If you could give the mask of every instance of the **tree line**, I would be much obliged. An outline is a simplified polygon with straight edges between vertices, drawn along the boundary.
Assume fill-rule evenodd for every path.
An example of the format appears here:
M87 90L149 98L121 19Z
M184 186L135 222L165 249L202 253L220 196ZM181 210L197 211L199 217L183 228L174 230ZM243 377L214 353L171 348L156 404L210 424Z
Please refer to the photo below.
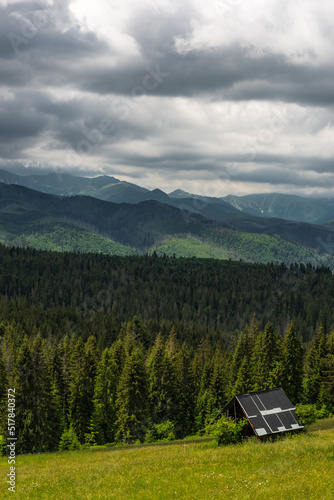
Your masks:
M254 264L208 259L161 257L156 255L119 257L93 254L61 253L29 249L9 248L0 245L0 320L19 323L24 331L34 328L44 337L50 335L62 337L66 331L80 333L85 340L97 329L99 344L110 345L111 337L114 341L123 321L129 321L135 316L141 317L148 326L152 339L160 329L166 334L175 324L184 340L195 345L201 335L209 333L214 343L222 338L229 342L232 332L243 330L255 311L263 329L269 320L277 330L284 331L292 319L304 342L311 341L321 321L327 333L334 327L334 278L331 270L325 266L316 268L311 265L293 264L288 268L283 264Z
M0 246L0 409L1 435L6 436L6 397L8 386L17 389L16 420L18 435L17 450L22 453L63 449L82 444L146 441L186 436L203 428L215 414L234 394L282 386L294 403L301 402L334 408L334 280L330 268L299 265L250 264L206 259L181 259L153 256L110 257L102 255L68 253L64 254Z
M152 344L145 324L138 317L124 324L116 340L101 351L98 347L96 336L91 335L85 342L77 334L67 335L58 340L51 337L43 339L39 333L25 336L18 347L14 343L15 331L1 324L0 374L2 435L6 436L6 409L7 387L16 388L16 404L17 451L21 453L66 449L81 444L92 445L119 442L139 442L178 438L200 431L207 425L221 407L235 394L282 386L293 403L302 402L334 409L334 332L326 336L322 324L306 349L292 322L283 336L268 323L263 331L255 317L240 333L233 349L219 343L214 347L208 336L201 339L196 349L188 347L185 342L180 342L175 327L165 336L159 331Z

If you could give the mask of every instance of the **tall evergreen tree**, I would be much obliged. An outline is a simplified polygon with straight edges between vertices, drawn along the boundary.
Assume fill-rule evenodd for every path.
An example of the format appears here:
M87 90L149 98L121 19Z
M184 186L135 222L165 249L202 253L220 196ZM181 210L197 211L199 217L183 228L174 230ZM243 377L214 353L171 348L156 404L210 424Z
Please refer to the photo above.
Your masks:
M86 434L90 434L91 419L93 414L94 406L93 400L94 394L95 379L98 359L98 354L96 346L96 341L94 337L90 337L84 345L81 339L78 340L71 358L70 383L69 410L69 421L81 443L85 442Z
M48 365L43 341L39 335L35 337L32 343L28 337L25 337L19 352L17 360L15 381L16 397L16 425L19 430L17 443L18 451L22 453L54 450L57 446L60 435L59 419L60 413L52 390L51 369Z
M147 395L148 391L147 384L147 376L144 357L142 350L138 346L126 357L123 370L119 381L117 393L116 406L117 413L116 430L116 441L130 442L134 442L138 440L143 441L148 423L148 412Z
M253 385L252 388L255 391L268 390L271 386L270 374L275 366L275 362L280 361L280 352L278 340L273 328L273 325L269 322L266 326L264 332L259 334L256 340L251 360L252 380Z
M230 356L227 351L224 355L221 350L218 346L214 354L213 363L213 370L212 377L210 383L210 388L213 396L214 404L214 408L220 409L227 401L228 395L228 368L230 361Z
M243 360L241 365L238 371L237 378L233 387L232 393L236 395L236 394L240 394L252 391L252 384L250 364L246 356Z
M185 344L184 343L175 358L175 365L177 381L178 395L177 433L182 437L192 432L194 425L195 395L194 386L194 382L191 369L191 361L190 356Z
M211 377L212 365L212 350L208 336L206 336L200 343L196 351L191 363L191 369L192 375L194 382L194 386L195 396L196 400L202 396L209 386L209 382Z
M145 347L143 348L148 348L150 342L149 335L147 329L141 320L136 316L132 320L126 324L125 329L123 333L124 341L124 347L127 354L131 354L131 352L135 347L140 346Z
M166 420L174 420L176 412L177 404L176 378L173 363L166 354L165 347L161 334L159 334L155 342L150 356L148 362L148 378L149 384L148 395L150 407L150 413L153 423L160 423Z
M305 358L304 369L304 397L306 402L315 403L318 401L324 382L324 367L325 359L328 353L328 349L327 342L323 326L321 323L318 329Z
M303 364L301 344L296 332L293 322L291 322L284 339L283 349L282 374L283 388L291 401L295 404L300 401L302 392L302 376Z
M249 391L253 385L252 378L252 373L251 360L252 354L256 340L255 333L258 335L258 330L255 316L254 316L251 324L251 328L248 327L242 331L238 340L233 356L230 369L229 378L230 386L229 384L228 398L233 397L236 393L236 387L240 388L241 386L247 386ZM238 379L239 379L238 384L236 384ZM243 381L241 385L241 380Z
M101 444L114 442L115 438L116 404L116 396L120 373L119 368L115 359L112 355L112 349L107 348L102 352L102 357L97 367L97 373L94 394L94 403L93 424L98 436L98 440Z

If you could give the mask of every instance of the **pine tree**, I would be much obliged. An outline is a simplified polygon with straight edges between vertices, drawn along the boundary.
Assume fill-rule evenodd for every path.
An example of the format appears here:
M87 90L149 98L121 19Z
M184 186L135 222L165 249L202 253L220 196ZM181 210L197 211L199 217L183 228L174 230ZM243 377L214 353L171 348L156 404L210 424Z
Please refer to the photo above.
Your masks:
M229 365L230 361L230 356L227 351L224 356L219 347L217 347L215 353L213 360L213 368L212 377L210 383L210 387L213 397L214 404L214 408L219 409L227 402L228 392L228 386L227 369Z
M174 361L177 353L179 350L179 344L177 340L177 335L175 327L173 326L170 331L167 340L165 344L165 350L166 354L171 361Z
M150 415L154 424L160 423L166 420L174 420L177 403L176 380L174 368L172 362L166 354L163 340L160 333L155 342L150 356L148 362L148 376L149 384L148 395L150 407Z
M177 428L177 432L180 437L184 437L192 432L194 426L195 410L195 399L194 382L191 370L191 361L190 356L185 344L184 343L175 358L175 365L177 381L178 397Z
M116 396L118 383L120 374L119 371L119 367L112 355L112 349L107 348L103 351L101 359L97 367L97 373L94 392L94 399L93 426L96 431L98 438L99 444L110 443L115 440L116 402Z
M332 408L332 413L334 408L334 356L330 351L323 361L323 374L324 378L323 385L323 392L326 394L327 402Z
M120 338L111 345L110 350L110 355L111 361L116 364L114 365L117 367L118 379L121 374L124 366L125 358L126 354L125 353L125 349L123 343Z
M125 331L123 334L124 338L124 346L126 354L130 354L133 349L137 347L141 347L148 348L150 340L148 332L146 328L143 324L141 320L136 316L135 316L132 321L127 323Z
M237 378L233 387L233 389L232 393L236 395L236 394L240 394L244 393L249 392L252 390L252 384L250 364L246 356L243 360L238 372Z
M68 337L65 337L55 346L51 355L51 372L53 388L53 392L61 410L61 418L64 427L66 427L68 414L68 394L69 396L68 378L64 369L64 359L66 355L66 351L64 346L68 343Z
M212 370L212 363L211 359L212 355L212 351L209 339L208 337L205 337L198 346L191 364L191 369L192 375L194 382L194 395L196 399L200 398L203 394L208 388Z
M22 453L41 451L50 451L56 449L60 436L59 418L60 414L52 389L51 368L48 364L42 338L38 334L32 342L25 336L17 358L15 381L16 397L16 426L20 430L17 441L18 451Z
M275 362L280 361L280 355L278 339L273 329L273 326L270 322L266 325L264 333L260 333L257 338L252 355L251 361L252 377L253 386L251 390L258 391L269 389L271 385L270 374L275 366Z
M136 347L132 351L126 358L123 370L119 381L116 402L117 418L116 425L116 441L123 442L134 442L138 440L143 441L146 432L148 415L147 398L147 377L144 358L141 348Z
M194 397L196 402L195 413L196 423L197 427L202 428L207 421L211 420L211 416L215 403L214 396L210 385L211 383L213 372L213 360L211 354L211 347L207 336L201 343L195 354L193 361L192 359L191 372L192 378L194 382Z
M255 315L252 321L251 328L248 327L242 331L238 340L233 356L230 369L229 378L230 383L228 393L228 399L233 397L236 393L236 387L241 387L241 374L244 386L247 383L248 390L250 390L253 384L252 377L252 373L251 360L252 354L256 340L255 331L258 336L258 330ZM240 381L236 385L238 378ZM240 372L242 366L242 374Z
M91 419L93 414L94 406L93 402L96 371L97 367L98 357L96 346L96 341L94 337L90 337L84 345L81 339L78 340L71 358L70 378L69 415L69 422L81 443L85 443L86 435L91 433Z
M303 365L301 344L295 330L293 322L291 322L290 326L286 333L284 340L283 349L282 376L283 388L291 401L295 404L300 401L302 390L302 373Z
M249 340L251 347L254 347L256 340L258 336L261 332L259 325L259 322L256 317L256 316L255 312L253 315L250 323L247 327L247 331L249 338Z
M304 397L306 402L311 403L315 403L318 401L324 381L324 365L325 359L328 353L328 349L323 326L321 323L307 353L304 366Z

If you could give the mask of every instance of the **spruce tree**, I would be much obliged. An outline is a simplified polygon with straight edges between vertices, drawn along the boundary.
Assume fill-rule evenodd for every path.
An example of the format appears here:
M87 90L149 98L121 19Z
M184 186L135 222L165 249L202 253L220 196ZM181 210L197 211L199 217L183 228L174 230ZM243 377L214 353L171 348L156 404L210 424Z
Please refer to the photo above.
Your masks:
M213 397L214 404L214 408L218 409L222 407L227 401L228 393L228 383L227 372L230 361L230 356L227 351L224 355L221 351L221 349L217 346L213 360L213 368L212 375L210 383L210 389L212 393Z
M212 359L212 351L209 338L205 337L200 343L196 351L192 361L192 365L191 369L194 382L194 386L195 396L196 400L202 396L204 392L208 389L209 383L211 377L212 365L211 357Z
M237 378L233 387L232 393L235 395L244 393L251 392L252 388L252 384L250 364L246 356L243 360L241 365L238 371Z
M97 373L94 392L94 401L93 426L97 433L99 443L101 444L114 442L115 438L115 432L116 410L115 406L117 389L119 378L119 368L116 362L112 357L111 349L106 348L103 352L101 359L97 367Z
M195 411L195 397L194 382L191 367L191 361L190 356L185 344L184 343L175 358L175 365L177 381L178 395L177 428L177 432L180 437L183 437L191 433L194 427Z
M71 357L70 379L69 414L69 422L81 443L84 443L87 435L91 433L91 420L94 408L94 392L95 380L98 358L98 353L96 347L96 341L94 337L90 337L84 345L80 338L76 344L74 351Z
M18 451L22 453L42 451L50 451L56 449L60 436L59 419L60 413L52 390L51 367L48 365L47 360L44 343L38 334L33 341L25 337L18 355L15 373L16 405L16 425L19 430L17 443Z
M175 416L177 402L176 381L174 368L172 362L166 354L163 340L160 333L155 342L150 356L148 362L148 381L149 383L148 394L150 409L150 415L154 424L158 424L166 420L174 420Z
M244 380L243 385L247 384L248 390L250 390L253 384L252 377L251 359L254 346L256 341L255 336L255 331L258 336L257 322L254 316L253 318L250 332L248 327L242 331L238 340L233 356L230 368L229 379L228 399L232 398L236 393L236 388L241 386L240 379ZM240 372L242 366L242 374ZM236 384L238 379L239 379L238 384Z
M280 353L278 340L273 328L273 325L269 322L266 326L264 332L259 334L256 340L251 360L252 378L252 390L257 391L266 390L271 387L271 380L270 375L275 366L275 363L280 360Z
M324 367L325 359L328 353L327 342L323 326L321 323L306 355L304 367L304 398L307 403L315 403L318 401L324 381Z
M146 368L143 353L139 347L135 347L126 358L123 370L118 385L116 402L117 418L115 426L116 428L116 441L123 442L128 442L143 441L147 429L148 419L148 410L147 397L148 393Z
M294 405L299 402L301 398L302 388L302 376L303 364L301 344L295 330L293 322L291 322L284 339L283 349L282 372L282 382L283 388Z

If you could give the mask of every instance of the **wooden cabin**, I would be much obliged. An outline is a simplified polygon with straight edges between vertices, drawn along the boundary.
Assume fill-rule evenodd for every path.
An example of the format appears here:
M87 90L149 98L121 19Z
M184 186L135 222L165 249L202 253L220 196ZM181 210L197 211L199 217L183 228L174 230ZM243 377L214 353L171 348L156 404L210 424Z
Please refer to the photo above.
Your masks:
M295 408L287 396L282 388L275 388L275 389L244 394L236 395L232 399L221 411L222 413L236 421L245 418L248 420L249 424L245 430L245 435L255 435L261 439L287 432L291 433L299 431L305 427L299 422Z

